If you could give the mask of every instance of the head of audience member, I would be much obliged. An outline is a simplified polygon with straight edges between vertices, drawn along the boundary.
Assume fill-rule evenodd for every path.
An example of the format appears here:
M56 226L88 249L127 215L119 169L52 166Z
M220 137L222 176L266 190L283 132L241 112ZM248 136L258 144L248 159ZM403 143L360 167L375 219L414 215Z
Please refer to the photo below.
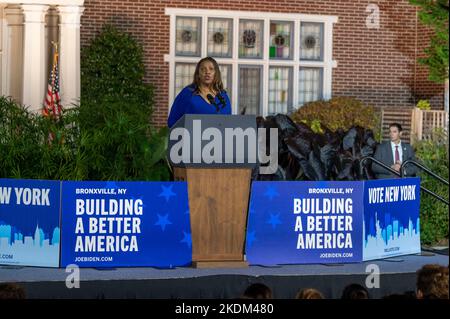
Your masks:
M242 298L247 299L272 299L272 293L271 289L267 286L261 283L256 283L249 286L248 286L243 295Z
M423 267L417 271L416 294L418 299L449 299L449 268L440 265L434 264L423 265Z
M0 283L0 300L11 299L25 299L25 290L20 286L14 283Z
M344 288L341 298L342 299L369 299L369 294L366 288L358 284L350 284Z
M408 291L402 294L393 294L385 296L381 299L384 299L389 300L387 299L394 300L405 300L410 299L408 300L415 299L416 299L416 293L413 291Z
M318 290L310 288L306 288L308 289L303 289L298 292L295 298L298 299L324 299L324 296Z

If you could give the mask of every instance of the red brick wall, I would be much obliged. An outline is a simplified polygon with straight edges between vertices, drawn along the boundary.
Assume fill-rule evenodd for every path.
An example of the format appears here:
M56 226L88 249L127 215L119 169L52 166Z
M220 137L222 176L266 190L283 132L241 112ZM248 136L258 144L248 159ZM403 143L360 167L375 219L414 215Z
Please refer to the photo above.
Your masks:
M163 14L165 7L242 10L295 13L338 15L339 21L334 27L333 44L333 58L339 63L333 71L333 96L343 95L356 97L377 107L412 107L417 99L415 89L420 88L420 97L433 97L434 107L443 108L443 87L426 81L426 68L415 66L416 55L426 44L426 37L422 36L417 40L418 50L416 50L416 17L415 8L409 5L407 0L352 1L308 0L267 0L251 1L229 0L190 1L186 0L85 0L85 9L82 19L81 38L82 46L88 44L90 39L97 34L105 23L113 23L121 29L130 33L143 44L147 71L146 80L155 86L155 112L153 121L158 125L165 125L167 116L169 75L168 64L164 62L164 54L169 54L169 17ZM365 23L367 14L365 10L369 3L379 4L381 16L379 29L367 29Z

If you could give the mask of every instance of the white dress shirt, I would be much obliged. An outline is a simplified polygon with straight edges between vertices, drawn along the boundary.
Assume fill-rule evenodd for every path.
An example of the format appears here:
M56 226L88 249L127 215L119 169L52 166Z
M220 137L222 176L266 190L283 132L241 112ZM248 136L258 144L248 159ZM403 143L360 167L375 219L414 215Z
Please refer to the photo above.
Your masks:
M403 153L402 150L402 145L400 141L399 144L395 144L395 143L391 141L391 145L393 157L393 161L395 165L395 154L396 146L398 146L399 158L400 162L402 162L402 158Z

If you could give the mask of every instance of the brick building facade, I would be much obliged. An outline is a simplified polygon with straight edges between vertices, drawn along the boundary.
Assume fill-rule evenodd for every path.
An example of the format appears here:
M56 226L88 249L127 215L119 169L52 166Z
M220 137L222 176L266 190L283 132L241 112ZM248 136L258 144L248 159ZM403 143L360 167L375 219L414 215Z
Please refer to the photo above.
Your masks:
M419 99L429 99L434 109L444 109L444 85L438 85L429 81L426 67L416 63L418 57L423 56L423 49L428 45L431 32L418 21L417 9L406 0L356 0L352 1L332 0L261 0L257 1L231 0L190 1L185 0L57 0L63 3L79 3L82 9L71 9L71 16L81 15L81 28L79 32L81 47L88 45L91 39L97 35L105 24L112 24L129 33L143 45L146 70L145 80L155 87L155 110L153 120L159 126L165 124L171 104L179 89L189 81L195 62L212 51L221 53L217 59L227 80L227 89L231 96L234 112L238 114L245 103L255 113L266 115L272 112L289 111L310 100L340 96L351 96L379 108L412 108ZM64 18L64 10L60 8L54 10L51 5L46 19L47 41L57 37L57 33L51 37L49 18L56 11ZM4 31L4 40L13 32L20 34L20 20L18 24L10 24L8 33ZM4 10L6 15L13 16L9 3ZM6 88L2 93L7 96L14 90ZM17 55L10 49L11 62ZM20 92L20 83L17 79L16 91ZM1 87L7 87L8 75ZM212 38L220 28L219 38ZM246 34L251 36L244 41L242 36ZM74 32L74 42L79 37ZM229 52L220 51L226 47ZM16 64L20 68L20 58ZM62 22L55 20L54 25Z

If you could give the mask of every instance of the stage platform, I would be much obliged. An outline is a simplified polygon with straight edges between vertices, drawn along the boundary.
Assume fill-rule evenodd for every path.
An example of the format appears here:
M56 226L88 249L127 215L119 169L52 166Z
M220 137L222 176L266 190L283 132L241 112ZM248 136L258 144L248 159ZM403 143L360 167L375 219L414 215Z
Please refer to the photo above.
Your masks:
M166 269L144 268L96 269L80 269L80 289L67 289L65 283L68 273L63 269L0 266L0 282L16 282L24 287L28 298L88 298L92 299L115 298L224 298L238 298L250 283L262 282L272 288L275 298L293 298L300 288L317 288L328 298L339 298L344 287L351 283L359 283L364 285L367 276L366 267L370 264L378 265L381 275L379 289L370 289L371 298L378 298L388 294L415 290L416 271L425 264L435 263L448 266L448 248L446 254L412 255L355 264L323 265L288 265L273 267L252 266L244 269L200 269L186 268Z

